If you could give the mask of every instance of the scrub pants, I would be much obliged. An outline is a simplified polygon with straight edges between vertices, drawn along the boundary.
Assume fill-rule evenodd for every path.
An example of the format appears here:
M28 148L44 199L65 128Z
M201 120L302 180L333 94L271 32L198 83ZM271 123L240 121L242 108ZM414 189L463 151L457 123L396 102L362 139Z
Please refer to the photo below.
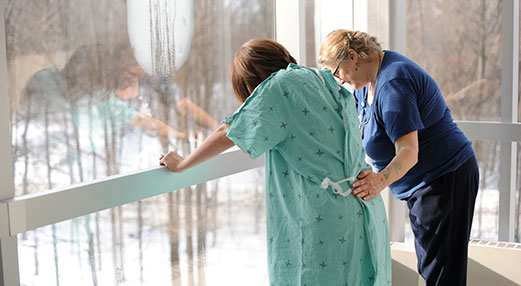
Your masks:
M442 285L466 285L467 271L468 245L472 222L475 202L479 183L479 171L476 159L474 156L453 172L443 175L430 184L418 190L406 201L410 211L409 215L412 229L415 239L415 246L418 263L418 271L425 280L427 286Z

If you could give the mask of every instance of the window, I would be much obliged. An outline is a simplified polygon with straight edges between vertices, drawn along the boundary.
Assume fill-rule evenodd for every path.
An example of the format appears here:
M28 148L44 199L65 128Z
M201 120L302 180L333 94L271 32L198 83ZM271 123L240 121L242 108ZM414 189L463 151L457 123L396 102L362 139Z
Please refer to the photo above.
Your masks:
M242 43L251 38L274 38L273 0L209 1L178 0L174 1L156 0L98 1L58 0L14 1L5 3L5 15L15 189L17 196L63 187L156 166L160 154L173 149L187 155L227 116L239 106L232 90L229 69L234 53ZM264 227L264 206L263 171L254 170L231 179L225 178L217 181L29 231L18 236L20 276L24 285L54 282L58 285L80 280L86 285L119 283L125 281L164 282L172 279L197 281L201 285L230 270L221 268L236 264L240 272L255 278L259 283L266 282L265 271L252 273L251 268L266 267ZM254 256L254 262L244 264L246 256ZM241 244L235 241L234 233L241 233ZM201 272L202 261L208 266ZM157 257L160 261L150 264Z
M305 61L307 66L322 68L317 66L317 58L320 52L320 45L327 35L330 32L336 29L352 29L355 21L353 9L357 9L358 12L365 7L359 3L357 3L355 8L355 1L335 0L329 1L305 0L305 18L306 52ZM361 11L358 15L364 14Z
M436 80L455 120L501 121L500 94L501 68L501 1L475 1L471 2L458 0L459 1L407 1L406 13L407 39L407 55L422 67Z
M477 158L480 171L480 187L476 199L473 223L471 234L471 239L494 241L498 241L499 221L499 168L500 141L482 141L474 140L472 144Z
M6 6L6 29L13 154L16 194L21 195L56 188L158 165L158 156L171 148L186 154L238 107L229 78L229 67L235 50L245 41L254 37L273 37L273 1L250 0L214 3L186 0L174 2L161 0L149 1L52 1L40 0L28 2L10 0Z
M519 196L519 180L516 186L509 183L520 177L511 170L510 162L515 163L519 157L515 151L516 144L509 144L510 140L519 142L518 136L506 136L505 134L516 134L518 113L510 108L518 106L514 98L519 96L516 92L512 92L508 84L501 86L502 79L506 84L514 77L514 82L519 80L512 71L512 62L515 69L519 69L518 60L511 61L513 54L519 54L519 47L511 43L510 27L504 25L513 25L515 30L519 25L519 15L514 15L513 11L518 12L518 2L492 1L469 2L459 1L443 1L425 3L420 1L408 1L407 6L407 54L428 71L438 82L455 119L460 120L478 140L482 135L474 131L487 125L481 122L471 123L463 121L496 121L489 125L501 130L489 141L480 141L472 138L481 172L480 190L476 204L472 237L487 240L506 240L519 242L519 203L509 201Z

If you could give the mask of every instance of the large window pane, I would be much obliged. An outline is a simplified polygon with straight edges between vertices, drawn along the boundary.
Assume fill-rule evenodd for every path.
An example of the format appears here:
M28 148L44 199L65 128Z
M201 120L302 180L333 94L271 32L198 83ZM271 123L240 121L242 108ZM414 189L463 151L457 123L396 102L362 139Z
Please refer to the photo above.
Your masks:
M185 155L191 152L223 119L238 107L229 78L229 67L234 53L242 43L251 38L273 38L273 0L212 1L200 0L166 1L160 0L94 1L39 0L35 1L7 1L5 5L9 87L16 196L97 179L158 165L158 156L171 148ZM191 281L199 285L267 285L265 240L263 173L256 170L231 177L45 227L19 235L20 276L23 285L179 285L189 285ZM173 18L181 21L169 26Z
M430 73L437 82L452 112L454 118L458 120L470 120L497 121L501 120L500 107L501 52L501 1L493 0L474 1L456 0L439 0L435 1L407 1L406 19L407 33L407 56L413 60Z
M188 153L217 126L221 119L230 114L238 107L229 79L229 67L234 53L243 42L254 37L273 38L273 2L268 0L215 1L195 0L111 1L47 0L26 1L10 0L5 6L8 68L15 184L18 195L56 188L157 165L159 155L170 149L175 149L184 154Z
M476 154L480 171L480 185L476 200L475 206L474 217L471 235L471 239L491 241L497 241L499 232L499 169L500 141L473 141L473 147Z
M242 285L263 286L268 284L265 223L265 198L264 185L258 182L264 179L264 171L260 168L187 189L177 191L138 202L37 229L18 235L21 285L205 285Z

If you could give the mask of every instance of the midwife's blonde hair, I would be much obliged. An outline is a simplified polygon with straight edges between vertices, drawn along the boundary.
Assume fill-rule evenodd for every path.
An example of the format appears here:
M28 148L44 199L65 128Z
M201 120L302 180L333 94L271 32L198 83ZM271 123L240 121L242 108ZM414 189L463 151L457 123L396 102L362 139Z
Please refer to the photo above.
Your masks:
M326 37L322 45L321 44L320 54L318 58L318 63L324 66L335 66L339 63L348 59L350 49L355 50L359 55L360 59L370 61L370 55L374 53L381 52L382 50L381 46L376 37L364 32L341 29L337 29L329 33Z

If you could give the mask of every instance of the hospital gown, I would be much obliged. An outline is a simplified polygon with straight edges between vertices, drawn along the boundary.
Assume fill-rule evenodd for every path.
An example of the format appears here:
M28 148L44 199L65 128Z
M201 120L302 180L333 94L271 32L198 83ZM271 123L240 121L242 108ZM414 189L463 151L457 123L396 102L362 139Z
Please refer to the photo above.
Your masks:
M234 114L223 121L230 124L226 134L237 146L255 158L265 152L268 262L270 285L277 286L298 285L302 286L329 285L335 286L352 285L391 285L391 269L390 246L386 216L383 202L380 196L368 201L359 200L352 194L345 196L333 192L332 188L322 189L321 184L326 177L336 182L348 177L356 177L360 171L371 168L365 161L365 153L361 144L354 99L350 93L338 84L328 70L319 71L290 63L287 69L279 71L260 84L246 101ZM349 182L340 184L343 191L350 191Z

